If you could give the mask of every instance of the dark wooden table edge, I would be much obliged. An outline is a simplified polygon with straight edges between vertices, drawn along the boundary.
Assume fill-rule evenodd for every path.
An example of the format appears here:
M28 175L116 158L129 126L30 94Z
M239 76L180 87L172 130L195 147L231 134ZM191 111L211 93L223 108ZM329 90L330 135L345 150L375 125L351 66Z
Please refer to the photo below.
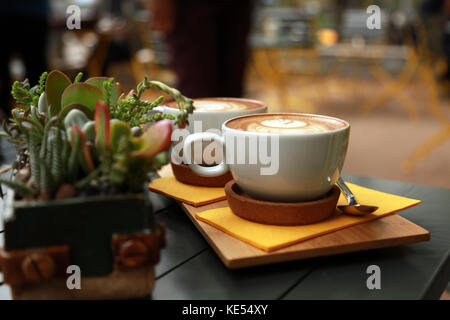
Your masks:
M443 259L443 260L438 269L432 277L430 283L428 284L422 297L422 299L429 300L439 300L441 296L444 291L448 286L450 282L450 249L447 253L447 257Z

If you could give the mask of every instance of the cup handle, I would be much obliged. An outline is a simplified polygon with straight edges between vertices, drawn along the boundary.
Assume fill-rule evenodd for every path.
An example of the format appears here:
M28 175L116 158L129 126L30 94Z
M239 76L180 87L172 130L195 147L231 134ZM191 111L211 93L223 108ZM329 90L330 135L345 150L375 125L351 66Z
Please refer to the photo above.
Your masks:
M189 155L190 157L191 145L199 140L201 142L206 139L211 140L219 143L223 149L224 143L224 138L221 136L214 133L206 132L201 132L199 133L191 134L187 136L184 142L183 147L183 155L185 163L189 163L191 159L186 156ZM212 177L220 176L225 173L229 170L228 165L224 161L225 157L224 155L222 162L217 165L209 167L200 166L199 164L189 164L190 169L195 173L201 176Z

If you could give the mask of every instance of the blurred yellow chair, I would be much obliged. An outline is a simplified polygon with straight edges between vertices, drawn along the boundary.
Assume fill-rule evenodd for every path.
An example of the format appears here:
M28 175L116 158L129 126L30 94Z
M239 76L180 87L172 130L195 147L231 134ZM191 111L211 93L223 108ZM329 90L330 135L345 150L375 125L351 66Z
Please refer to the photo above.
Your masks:
M450 138L450 119L444 111L440 101L438 85L435 76L434 71L436 59L428 48L427 34L426 29L420 20L417 25L418 27L417 47L414 49L411 43L405 64L397 76L392 76L378 64L371 65L370 71L373 76L382 83L383 88L376 96L372 96L361 105L362 110L366 112L370 112L377 108L383 107L389 99L394 99L398 101L400 106L405 109L412 120L418 120L420 117L419 107L412 97L407 94L405 88L412 83L413 80L424 84L427 92L427 99L423 109L437 120L438 124L442 127L440 131L431 137L424 143L416 148L405 160L402 165L404 173L410 173L420 161L427 157L432 151L441 145Z
M417 71L419 64L419 58L414 49L410 48L408 51L406 62L404 67L396 77L391 76L389 73L378 64L374 64L368 68L373 77L380 81L383 87L381 91L376 95L372 96L364 102L362 103L361 107L364 112L368 113L372 111L377 107L382 107L386 105L387 100L394 99L398 101L401 107L405 108L411 119L418 120L420 115L418 107L412 98L406 94L404 90L413 78Z
M318 75L320 71L319 64L319 57L315 49L311 47L281 47L266 47L262 47L255 47L252 49L251 62L251 67L256 75L263 81L266 92L271 91L275 92L276 99L274 109L278 110L296 112L313 112L317 109L313 102L307 101L299 95L298 85L296 82L296 78L299 74L291 63L293 62L306 61L300 75L314 77Z
M427 157L432 151L440 146L450 138L450 118L444 110L440 99L440 95L435 73L437 57L429 48L428 42L427 31L422 21L419 21L419 46L422 53L422 58L417 70L418 78L423 81L427 90L427 103L425 103L426 109L436 120L442 129L436 134L427 139L426 142L417 147L406 159L403 164L403 169L405 173L409 173L414 169L418 162Z
M450 139L450 118L444 111L440 102L438 86L431 65L421 65L419 68L419 73L427 88L428 94L428 103L426 104L430 112L439 123L442 128L438 133L427 139L427 141L415 149L406 159L403 164L403 169L405 173L409 173L414 169L418 162L427 157L431 152L449 139Z

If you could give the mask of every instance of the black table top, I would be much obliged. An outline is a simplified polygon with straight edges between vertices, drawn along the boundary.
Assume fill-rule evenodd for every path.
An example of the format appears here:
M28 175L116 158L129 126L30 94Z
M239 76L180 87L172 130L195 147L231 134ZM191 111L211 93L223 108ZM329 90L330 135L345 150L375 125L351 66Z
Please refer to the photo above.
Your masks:
M431 232L431 241L401 246L283 263L236 270L227 269L206 242L177 203L159 195L153 194L157 221L166 224L168 245L162 252L161 260L156 269L157 280L153 295L153 299L439 299L450 279L450 189L437 188L421 185L350 175L344 175L345 180L364 186L382 191L422 200L422 204L398 213ZM369 265L378 265L381 270L381 290L368 290L366 283L369 276L366 272Z

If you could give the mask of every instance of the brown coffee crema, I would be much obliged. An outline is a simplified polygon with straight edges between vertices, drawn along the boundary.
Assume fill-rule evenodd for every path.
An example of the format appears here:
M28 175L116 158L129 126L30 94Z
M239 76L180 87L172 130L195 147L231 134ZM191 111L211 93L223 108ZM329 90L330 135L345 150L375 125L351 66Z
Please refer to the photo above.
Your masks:
M196 100L198 101L194 101L194 106L195 110L200 111L230 111L245 110L249 108L244 104L237 102L228 101L206 100Z
M194 107L196 111L206 111L211 112L218 111L216 112L227 111L237 111L242 110L255 109L260 108L264 106L261 102L254 100L249 99L227 98L202 98L198 99L194 99ZM176 103L172 102L167 105L172 108L178 108Z
M265 114L263 115L255 115L237 118L229 121L226 126L230 128L245 131L264 133L285 134L301 134L318 133L335 130L346 126L346 123L337 119L312 115L290 114Z

